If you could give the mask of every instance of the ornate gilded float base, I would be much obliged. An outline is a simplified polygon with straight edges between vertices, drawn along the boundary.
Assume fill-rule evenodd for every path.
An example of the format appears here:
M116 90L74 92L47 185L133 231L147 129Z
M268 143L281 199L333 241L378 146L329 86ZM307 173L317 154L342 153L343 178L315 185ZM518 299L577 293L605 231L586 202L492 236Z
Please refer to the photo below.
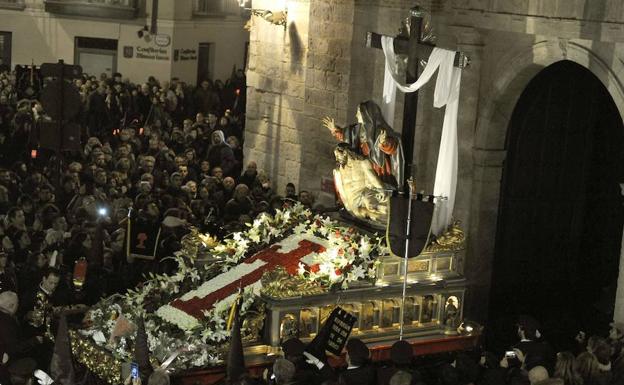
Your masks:
M262 285L261 293L266 296L275 299L279 299L306 296L321 294L327 292L327 289L318 284L306 280L300 277L291 275L282 267L278 266L277 268L264 274L261 281Z
M122 362L116 359L108 352L97 346L91 341L82 336L74 330L70 330L70 336L72 349L72 353L75 359L98 377L110 384L119 384L123 383L121 376L121 368Z
M396 284L379 287L372 285L364 286L335 292L301 297L277 299L263 296L267 304L267 324L269 340L265 342L276 348L285 340L295 336L307 342L313 338L335 306L339 306L358 318L351 335L367 342L381 342L394 341L398 335L402 303L401 299L402 285ZM455 278L450 280L421 282L408 285L403 317L407 338L420 337L446 334L446 330L456 329L462 318L462 310L465 288L465 278Z

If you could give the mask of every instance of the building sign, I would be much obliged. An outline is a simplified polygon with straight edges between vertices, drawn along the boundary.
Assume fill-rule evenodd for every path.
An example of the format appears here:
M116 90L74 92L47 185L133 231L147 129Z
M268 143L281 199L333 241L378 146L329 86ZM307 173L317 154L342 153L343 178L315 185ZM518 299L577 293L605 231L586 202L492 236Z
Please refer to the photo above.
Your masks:
M170 45L171 41L171 37L168 35L163 34L159 34L155 36L155 40L154 40L156 44L157 45L161 47L166 47Z
M132 46L124 46L123 49L123 54L124 58L132 58L133 56L133 52L134 50Z
M165 49L166 48L146 47L136 46L136 57L141 59L164 60L170 60L169 50Z
M197 53L196 49L181 49L180 52L180 60L183 61L193 60L197 60Z

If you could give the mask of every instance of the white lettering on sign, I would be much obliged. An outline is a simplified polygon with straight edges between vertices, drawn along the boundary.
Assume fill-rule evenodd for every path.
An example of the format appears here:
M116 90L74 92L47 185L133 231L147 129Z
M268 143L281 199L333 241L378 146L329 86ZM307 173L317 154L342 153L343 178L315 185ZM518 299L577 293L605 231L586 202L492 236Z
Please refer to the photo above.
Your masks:
M136 57L141 59L164 60L169 60L170 56L168 50L163 48L145 47L136 46Z
M197 54L195 49L181 49L180 52L180 60L184 61L193 60L197 60Z

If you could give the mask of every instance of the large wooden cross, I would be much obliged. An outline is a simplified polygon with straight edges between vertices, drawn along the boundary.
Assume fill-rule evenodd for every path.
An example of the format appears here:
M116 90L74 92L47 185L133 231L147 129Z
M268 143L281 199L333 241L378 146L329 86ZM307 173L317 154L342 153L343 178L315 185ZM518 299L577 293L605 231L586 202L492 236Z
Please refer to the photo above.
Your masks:
M408 56L406 75L406 84L413 84L418 78L418 68L419 60L429 58L435 45L421 41L424 14L422 8L415 7L410 10L410 20L409 37L406 32L394 38L394 49L396 54L403 54ZM402 139L405 161L404 175L406 180L411 176L411 167L413 159L414 144L418 99L418 92L414 92L405 94L402 133ZM367 32L366 47L382 49L381 40L382 35L372 32ZM461 52L456 52L454 64L456 67L463 68L467 67L469 63L468 57ZM399 190L403 187L399 185Z

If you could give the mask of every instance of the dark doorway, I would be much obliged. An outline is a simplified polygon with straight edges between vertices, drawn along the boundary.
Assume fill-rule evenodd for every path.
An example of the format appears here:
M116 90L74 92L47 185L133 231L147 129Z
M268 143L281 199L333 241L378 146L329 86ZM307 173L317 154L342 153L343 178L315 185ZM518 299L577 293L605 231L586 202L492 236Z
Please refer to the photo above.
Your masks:
M11 49L12 37L12 32L0 32L0 71L11 71L11 55L12 47Z
M94 38L84 37L76 37L75 42L74 63L81 65L84 73L100 78L101 74L106 74L107 78L112 78L113 73L117 71L117 59L118 41L113 39Z
M624 217L619 183L624 182L624 129L621 117L606 88L588 69L569 61L561 61L544 69L530 82L517 103L508 129L506 146L507 154L504 166L493 269L489 323L491 340L501 349L514 342L514 320L518 314L531 314L541 321L543 334L559 347L573 341L576 331L585 330L588 335L608 326L614 302Z
M214 44L212 43L200 43L198 49L198 59L197 82L198 86L204 80L211 80L213 75L213 58L210 52L213 50Z

